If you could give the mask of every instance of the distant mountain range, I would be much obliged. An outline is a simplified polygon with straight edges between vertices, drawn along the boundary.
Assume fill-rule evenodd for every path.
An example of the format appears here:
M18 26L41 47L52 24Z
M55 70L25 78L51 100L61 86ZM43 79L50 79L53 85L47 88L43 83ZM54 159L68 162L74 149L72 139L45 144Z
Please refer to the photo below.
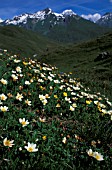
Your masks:
M25 28L26 29L34 31L51 39L58 42L65 43L72 43L84 41L89 39L94 38L108 31L109 31L109 29L104 27L101 27L102 25L105 26L105 22L107 27L109 22L109 27L111 27L112 23L112 13L108 13L105 17L102 17L95 23L92 22L83 18L75 13L71 10L66 10L59 14L54 12L49 8L46 8L46 9L36 12L32 14L27 13L17 16L16 15L13 19L9 19L4 21L0 23L1 26L9 25L13 25ZM103 21L103 25L102 23ZM111 25L110 23L111 21Z
M112 28L112 11L111 13L107 13L103 15L100 19L96 21L96 23L102 26L103 26L107 27Z

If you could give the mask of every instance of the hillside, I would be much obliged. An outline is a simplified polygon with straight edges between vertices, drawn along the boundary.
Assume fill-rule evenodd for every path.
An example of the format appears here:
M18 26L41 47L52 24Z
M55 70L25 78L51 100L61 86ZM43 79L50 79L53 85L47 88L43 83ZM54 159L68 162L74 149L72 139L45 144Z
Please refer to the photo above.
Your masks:
M82 43L76 45L72 45L67 47L64 47L59 49L55 49L55 51L50 52L43 54L45 55L40 56L40 60L46 62L50 64L56 65L62 72L72 72L73 74L73 76L78 77L82 80L87 84L91 85L93 90L96 90L103 89L103 93L105 94L105 93L109 95L111 98L112 93L111 89L112 89L112 44L112 32L108 33L103 36L88 42ZM94 61L101 52L109 52L111 56L109 58L102 60L96 62Z
M21 28L20 28L16 26L1 26L0 29L0 47L1 49L5 49L5 48L9 51L17 54L21 54L21 56L27 56L27 57L31 56L35 54L37 54L37 55L43 52L44 50L45 52L47 48L52 48L56 46L57 44L38 34L28 30Z
M76 78L72 78L70 74L62 73L55 67L38 61L34 59L13 55L4 50L0 54L0 59L4 60L4 65L0 70L6 69L5 72L0 75L0 156L0 166L1 170L15 169L20 170L33 170L31 169L46 170L50 169L53 170L69 170L67 169L76 170L85 170L85 165L88 170L96 169L100 170L110 170L112 159L112 134L111 136L112 128L111 120L112 122L112 102L105 96L99 93L92 92L89 88L89 84L84 87L80 80Z

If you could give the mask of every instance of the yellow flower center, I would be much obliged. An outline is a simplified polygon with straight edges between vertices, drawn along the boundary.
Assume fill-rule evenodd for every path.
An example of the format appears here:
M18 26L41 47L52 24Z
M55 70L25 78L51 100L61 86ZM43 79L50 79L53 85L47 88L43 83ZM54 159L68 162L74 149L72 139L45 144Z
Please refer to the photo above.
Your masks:
M24 121L22 121L22 125L26 125L26 122Z
M29 147L28 150L29 152L33 152L33 148L31 147Z
M100 159L100 155L96 155L95 157L98 161Z
M7 110L4 108L0 109L4 112Z
M5 145L6 146L10 146L10 140L6 140Z
M62 94L66 97L67 97L67 93L65 92Z
M47 137L45 136L41 137L44 139L42 140L46 140Z

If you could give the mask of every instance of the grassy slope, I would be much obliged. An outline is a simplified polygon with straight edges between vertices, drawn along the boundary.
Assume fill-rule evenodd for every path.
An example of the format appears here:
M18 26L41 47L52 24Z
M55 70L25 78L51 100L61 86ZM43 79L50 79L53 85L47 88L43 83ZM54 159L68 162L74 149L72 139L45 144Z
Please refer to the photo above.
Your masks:
M43 52L42 51L46 50L46 48L50 48L51 47L56 46L56 43L50 41L44 37L43 37L38 34L31 31L25 30L22 28L17 27L13 26L6 26L4 27L0 27L0 48L5 49L6 49L11 52L12 51L17 54L18 53L22 55L20 56L30 56L34 54L38 54Z
M94 60L100 52L104 51L108 51L112 52L112 33L108 34L105 34L105 36L90 41L75 45L67 46L60 46L48 40L44 37L39 36L33 32L20 28L13 26L7 26L5 27L0 27L0 48L4 48L9 50L7 51L13 51L14 54L21 54L21 56L31 57L34 53L38 54L37 58L40 59L45 62L56 65L61 71L68 72L72 71L73 75L73 76L78 77L86 83L84 84L91 86L93 90L100 91L105 94L106 94L111 97L112 81L111 83L112 71L111 73L112 67L112 58L109 58L108 60L100 62L94 62ZM0 60L0 65L3 65L3 61ZM48 51L46 50L48 47Z
M5 65L7 69L6 74L0 75L0 99L3 101L0 101L0 147L1 159L0 164L1 170L15 169L20 170L28 169L29 170L35 169L42 170L56 170L85 170L85 166L89 170L95 169L96 170L110 170L112 158L111 156L112 152L112 148L111 143L112 139L111 130L112 129L111 122L112 118L110 117L112 113L110 109L112 105L105 96L93 94L89 90L85 89L77 79L71 79L71 77L66 74L60 75L56 68L27 58L19 61L17 57L12 57L6 51L0 56L7 59L4 65ZM27 147L28 143L33 143L36 148L36 153L32 147L33 146ZM2 83L4 78L6 80L7 84ZM30 123L24 127L26 121ZM25 83L29 80L29 85ZM29 105L26 101L30 101ZM9 148L10 144L13 146ZM15 74L16 80L14 77ZM9 142L12 141L12 144Z
M78 77L82 80L87 84L91 86L93 90L103 90L102 92L109 95L110 97L112 94L112 90L111 92L112 86L112 61L112 57L106 60L101 61L97 62L94 62L94 60L99 54L100 53L104 51L112 52L112 32L110 32L110 33L98 38L91 41L90 41L76 45L72 45L64 48L56 49L55 51L46 53L41 57L42 61L44 61L48 63L56 65L60 70L66 72L70 72L70 70L73 74L73 76ZM99 87L98 85L99 83Z

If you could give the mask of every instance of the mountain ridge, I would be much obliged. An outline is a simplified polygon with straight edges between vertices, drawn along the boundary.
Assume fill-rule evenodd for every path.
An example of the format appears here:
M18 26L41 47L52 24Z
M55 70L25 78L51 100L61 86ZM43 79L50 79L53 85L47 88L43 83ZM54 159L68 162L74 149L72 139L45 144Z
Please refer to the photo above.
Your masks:
M1 23L0 25L14 25L25 28L26 29L31 30L45 36L53 41L60 43L75 43L85 41L93 38L103 34L109 30L108 28L104 28L96 24L81 17L75 13L71 10L66 10L64 11L60 14L53 12L50 8L46 8L46 9L36 12L32 14L28 14L28 13L20 15L21 16L16 16L11 20L7 20Z

